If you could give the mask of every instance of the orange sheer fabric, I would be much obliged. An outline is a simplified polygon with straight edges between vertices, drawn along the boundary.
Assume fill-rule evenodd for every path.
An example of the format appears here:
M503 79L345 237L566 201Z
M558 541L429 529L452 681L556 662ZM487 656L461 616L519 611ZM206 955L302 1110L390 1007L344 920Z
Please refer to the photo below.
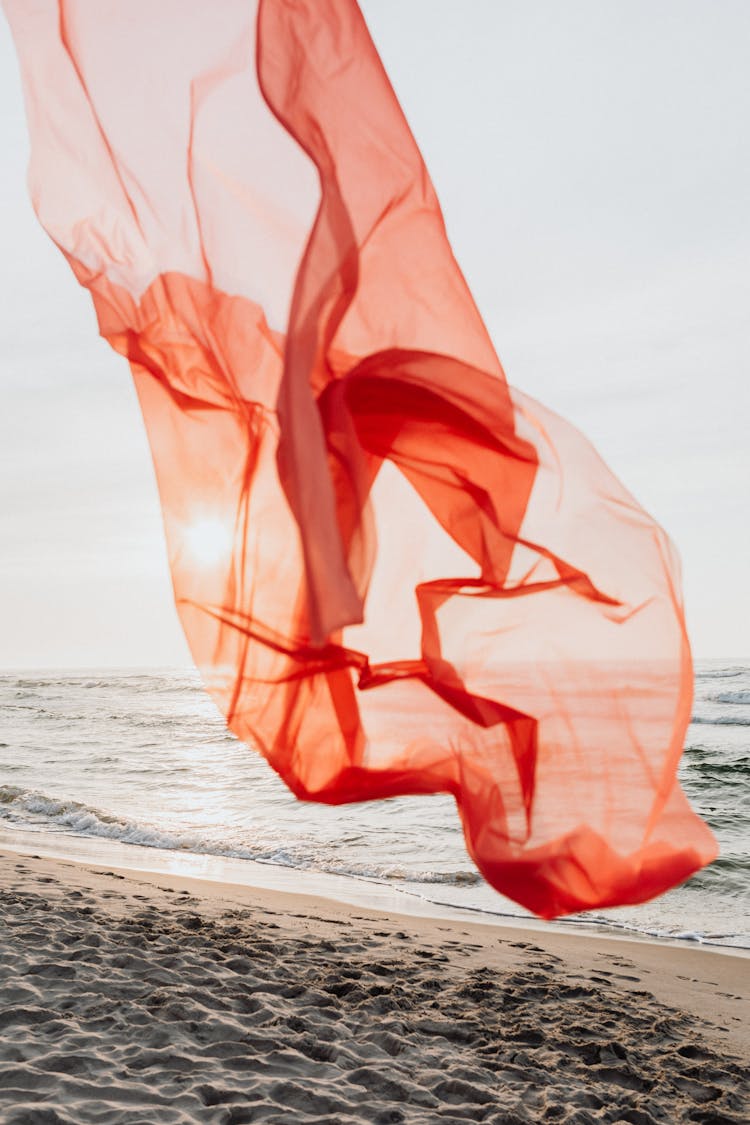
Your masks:
M153 451L177 606L197 665L233 731L258 748L299 798L333 803L412 793L451 792L456 798L470 855L494 887L543 916L646 899L685 878L716 855L713 837L689 808L675 777L690 711L692 675L674 551L667 537L620 485L578 431L509 386L449 246L434 189L354 0L119 0L3 0L20 56L32 142L30 182L36 213L94 299L102 335L130 361Z

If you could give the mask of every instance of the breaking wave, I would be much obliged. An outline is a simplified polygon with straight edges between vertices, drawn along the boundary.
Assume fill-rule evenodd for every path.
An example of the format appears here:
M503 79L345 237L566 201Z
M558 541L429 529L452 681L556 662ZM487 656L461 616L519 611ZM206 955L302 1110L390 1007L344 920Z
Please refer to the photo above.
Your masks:
M52 830L95 838L103 838L130 845L216 857L238 859L364 879L461 886L477 885L484 882L478 872L473 870L413 872L398 864L375 864L340 863L300 846L260 839L255 846L240 845L232 841L211 839L199 833L173 831L126 819L71 799L60 799L12 785L1 785L0 790L0 819L20 827Z

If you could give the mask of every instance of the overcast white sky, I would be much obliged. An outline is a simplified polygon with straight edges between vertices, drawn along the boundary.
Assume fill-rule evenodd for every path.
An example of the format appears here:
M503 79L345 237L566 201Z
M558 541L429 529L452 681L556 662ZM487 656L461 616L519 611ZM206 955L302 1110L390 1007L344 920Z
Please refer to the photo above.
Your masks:
M580 425L638 498L672 535L682 555L689 623L696 656L748 656L750 620L750 391L750 133L750 1L738 0L368 0L361 5L438 189L454 249L496 343L510 381ZM148 665L189 662L172 603L150 459L126 364L98 339L89 300L33 217L24 186L27 145L17 71L7 26L0 15L0 552L0 666Z

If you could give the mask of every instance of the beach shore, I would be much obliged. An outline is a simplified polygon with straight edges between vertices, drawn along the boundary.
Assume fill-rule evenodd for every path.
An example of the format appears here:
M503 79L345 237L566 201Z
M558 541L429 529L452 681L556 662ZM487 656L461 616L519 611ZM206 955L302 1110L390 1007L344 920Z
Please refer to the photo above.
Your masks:
M745 1124L750 1118L750 956L740 951L711 951L679 945L382 913L323 899L158 873L138 872L7 852L1 853L0 1120L11 1125L238 1123L481 1122L509 1125L540 1121L572 1122Z

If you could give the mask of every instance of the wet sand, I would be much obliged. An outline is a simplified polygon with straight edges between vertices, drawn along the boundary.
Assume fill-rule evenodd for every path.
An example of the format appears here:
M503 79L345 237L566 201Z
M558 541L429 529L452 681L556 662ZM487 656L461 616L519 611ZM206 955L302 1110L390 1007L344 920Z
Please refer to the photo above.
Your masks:
M673 945L384 914L322 899L159 874L130 872L8 853L0 854L0 1120L8 1125L166 1125L170 1123L281 1123L484 1122L513 1125L527 1122L744 1125L750 1120L750 956Z

